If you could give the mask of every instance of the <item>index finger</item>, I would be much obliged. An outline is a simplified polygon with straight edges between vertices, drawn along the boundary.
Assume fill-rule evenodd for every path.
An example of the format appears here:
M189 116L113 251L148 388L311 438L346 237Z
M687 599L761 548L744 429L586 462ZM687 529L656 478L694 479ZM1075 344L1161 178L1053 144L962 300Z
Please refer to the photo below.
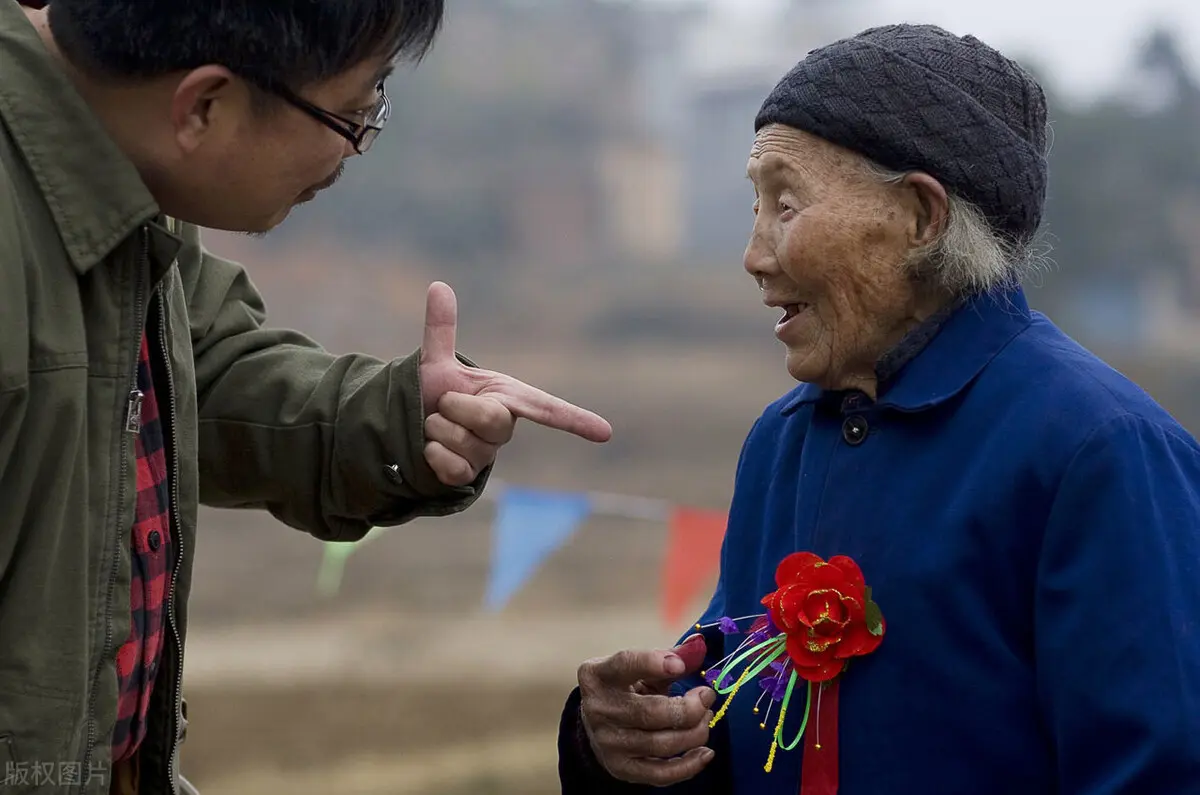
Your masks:
M453 290L444 282L434 282L428 287L422 350L422 362L431 362L455 359L457 320L457 301Z
M678 696L660 695L640 695L624 689L608 699L598 700L589 706L589 712L605 720L612 726L648 732L680 731L698 728L712 718L709 708L702 699L699 690Z
M599 415L508 376L504 376L496 386L489 389L487 394L500 402L514 415L547 427L567 432L593 442L607 442L612 436L612 426Z

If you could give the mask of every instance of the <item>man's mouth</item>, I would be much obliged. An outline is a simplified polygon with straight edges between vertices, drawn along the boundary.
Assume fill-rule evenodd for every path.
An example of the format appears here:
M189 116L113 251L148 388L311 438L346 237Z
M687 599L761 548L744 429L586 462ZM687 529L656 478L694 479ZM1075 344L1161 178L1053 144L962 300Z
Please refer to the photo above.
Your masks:
M300 195L301 202L311 200L320 192L334 185L340 179L344 172L345 168L345 161L342 161L334 172L325 180L311 187Z

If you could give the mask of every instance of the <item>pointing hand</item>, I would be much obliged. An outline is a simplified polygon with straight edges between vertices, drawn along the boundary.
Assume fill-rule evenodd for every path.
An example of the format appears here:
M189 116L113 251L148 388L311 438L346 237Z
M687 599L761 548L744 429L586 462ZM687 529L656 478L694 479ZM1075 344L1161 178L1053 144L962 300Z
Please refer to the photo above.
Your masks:
M448 285L436 281L429 287L419 374L425 415L426 461L444 484L455 486L467 485L494 461L499 447L511 440L516 420L522 418L596 442L605 442L611 437L612 427L602 417L504 374L466 366L456 357L457 307L456 297Z

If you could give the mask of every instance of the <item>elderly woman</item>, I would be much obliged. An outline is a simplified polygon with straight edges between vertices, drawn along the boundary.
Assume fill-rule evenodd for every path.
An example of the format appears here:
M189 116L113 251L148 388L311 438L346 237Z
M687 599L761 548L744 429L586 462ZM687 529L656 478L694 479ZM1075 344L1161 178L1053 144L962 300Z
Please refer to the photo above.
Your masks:
M775 328L797 388L764 410L741 453L717 588L696 632L672 650L626 651L582 664L561 724L559 747L563 793L737 793L741 795L1152 795L1200 792L1200 445L1150 397L1029 308L1019 284L1042 213L1047 175L1045 95L1029 74L982 42L927 25L875 28L808 54L774 89L759 112L748 170L758 198L744 265L781 316Z

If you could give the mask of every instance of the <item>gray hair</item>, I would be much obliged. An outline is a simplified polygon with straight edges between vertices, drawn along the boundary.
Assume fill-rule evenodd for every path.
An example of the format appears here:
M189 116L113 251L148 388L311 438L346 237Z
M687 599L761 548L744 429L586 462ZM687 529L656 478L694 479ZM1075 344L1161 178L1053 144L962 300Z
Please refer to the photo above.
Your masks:
M956 296L966 296L1016 286L1037 270L1042 258L1030 243L1020 244L994 230L978 206L948 191L948 214L945 226L936 240L914 254L908 264L917 276ZM867 160L868 175L885 183L898 184L907 176L906 172L891 171Z

